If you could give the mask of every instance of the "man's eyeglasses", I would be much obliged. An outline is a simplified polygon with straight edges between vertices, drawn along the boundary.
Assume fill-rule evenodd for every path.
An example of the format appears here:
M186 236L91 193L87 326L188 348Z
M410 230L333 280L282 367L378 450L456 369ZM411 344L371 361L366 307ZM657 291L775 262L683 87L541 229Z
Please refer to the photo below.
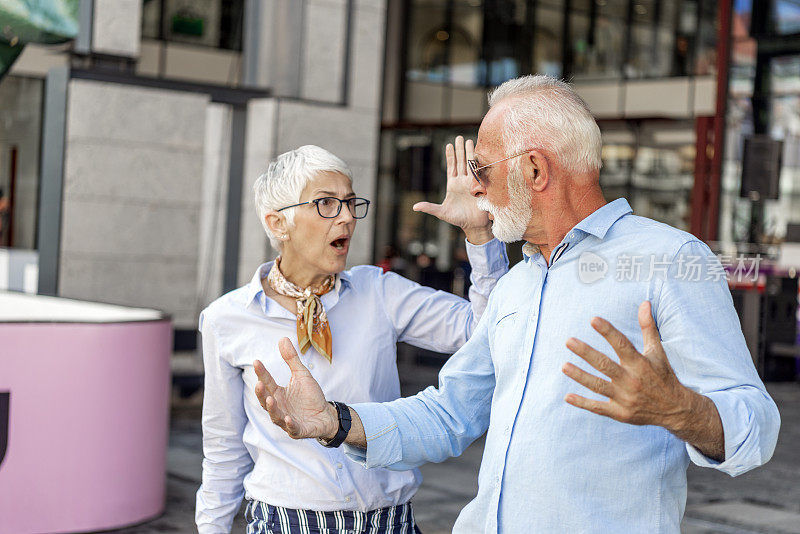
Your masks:
M299 203L276 210L279 212L294 207L315 203L319 215L324 218L335 218L340 214L341 210L342 204L346 204L353 218L360 219L366 217L370 203L367 199L356 197L343 200L333 197L324 197L310 201Z
M524 151L513 155L479 167L477 160L471 159L467 161L468 166L472 174L475 179L480 185L485 187L485 177L482 181L482 175L481 171L498 163L521 156L531 151L529 149Z

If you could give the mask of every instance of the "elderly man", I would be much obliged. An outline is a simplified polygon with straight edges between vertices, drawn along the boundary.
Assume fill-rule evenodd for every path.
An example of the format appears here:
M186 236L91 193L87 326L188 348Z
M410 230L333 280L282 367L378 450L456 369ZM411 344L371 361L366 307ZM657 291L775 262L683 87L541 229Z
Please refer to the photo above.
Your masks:
M365 465L405 469L460 454L472 441L487 431L477 497L460 513L454 532L679 532L686 499L686 470L689 460L736 476L765 462L773 455L780 417L752 364L719 262L705 245L689 234L633 214L624 198L607 204L600 187L601 134L584 101L565 83L543 76L529 76L505 82L489 96L490 109L481 125L473 157L467 144L467 165L475 179L471 192L493 219L493 234L505 242L524 240L525 259L500 280L472 337L441 369L439 387L388 403L356 404L336 414L285 339L280 349L293 374L287 389L279 386L261 366L256 392L273 421L295 438L330 437L347 432L348 455Z

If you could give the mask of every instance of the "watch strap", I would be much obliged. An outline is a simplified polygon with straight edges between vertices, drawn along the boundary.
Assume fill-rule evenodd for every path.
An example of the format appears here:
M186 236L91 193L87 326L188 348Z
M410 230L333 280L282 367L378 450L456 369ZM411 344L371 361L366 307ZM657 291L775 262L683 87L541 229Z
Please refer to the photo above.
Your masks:
M336 435L329 441L319 438L318 441L324 446L330 448L337 448L344 442L349 432L352 423L351 414L348 406L343 403L335 401L328 401L336 408L339 425Z

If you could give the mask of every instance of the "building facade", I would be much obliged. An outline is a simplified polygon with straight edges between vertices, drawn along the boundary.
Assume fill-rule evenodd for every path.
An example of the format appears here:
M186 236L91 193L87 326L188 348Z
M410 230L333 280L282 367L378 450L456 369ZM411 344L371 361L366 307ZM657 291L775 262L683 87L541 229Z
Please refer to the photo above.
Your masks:
M636 212L689 231L691 224L691 196L694 183L697 119L714 116L716 102L717 2L708 0L390 0L389 5L379 181L379 210L376 234L376 255L400 253L410 260L421 254L434 258L439 270L450 270L463 256L458 232L410 210L410 206L423 198L442 196L446 184L443 145L461 132L475 137L480 119L487 109L486 91L510 78L529 73L542 73L570 80L587 102L600 124L604 142L601 181L609 200L626 196Z
M745 250L780 257L784 253L773 246L794 240L800 220L800 184L795 123L800 124L798 57L800 12L795 1L775 0L389 0L388 10L375 257L399 254L414 272L414 258L433 259L440 272L456 268L463 257L458 232L409 209L422 198L442 197L446 184L443 145L459 133L475 136L480 119L487 109L486 91L510 78L529 73L548 74L570 80L598 118L604 141L601 183L609 201L624 195L637 213L694 233L720 251ZM778 197L752 201L742 190L743 141L756 132L783 141ZM511 247L512 256L520 257L518 247Z
M258 265L273 255L253 205L252 184L276 155L304 144L318 144L340 156L352 167L356 191L373 197L378 154L385 11L384 0L82 0L79 35L73 43L53 47L29 45L0 84L0 168L0 188L14 185L12 227L3 235L6 258L37 251L38 293L165 310L173 317L177 349L193 347L198 313L215 297L248 281ZM372 232L369 218L354 236L350 260L355 265L372 261Z
M446 186L443 146L459 134L475 136L489 89L518 74L545 73L572 81L599 121L604 140L601 182L609 200L626 196L637 213L696 233L720 250L748 242L771 247L800 237L800 10L789 0L215 0L82 0L79 36L71 44L51 46L29 45L0 85L0 282L4 271L13 286L61 296L161 309L173 315L179 348L193 346L196 314L218 295L247 281L259 263L273 254L255 213L250 187L270 159L288 149L313 142L339 155L353 168L356 192L373 200L373 210L355 234L349 263L382 263L423 282L459 293L467 289L463 242L457 229L410 209L417 200L441 200ZM744 139L757 132L781 140L782 159L777 198L744 194L742 167Z

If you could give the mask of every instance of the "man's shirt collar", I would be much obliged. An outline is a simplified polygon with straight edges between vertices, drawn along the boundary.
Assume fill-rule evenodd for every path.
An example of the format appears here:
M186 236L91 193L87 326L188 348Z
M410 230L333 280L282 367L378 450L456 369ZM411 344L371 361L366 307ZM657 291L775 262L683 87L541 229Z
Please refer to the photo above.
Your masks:
M573 230L580 230L603 240L609 230L617 220L626 215L632 213L632 209L625 198L619 198L603 206L592 213L576 225Z
M582 220L569 231L562 241L559 247L566 242L573 244L581 239L576 238L575 234L576 230L588 234L592 235L602 240L617 220L628 214L632 213L632 209L625 198L619 198L601 207ZM522 249L523 254L528 258L533 258L535 255L540 253L539 247L531 243L525 243Z

